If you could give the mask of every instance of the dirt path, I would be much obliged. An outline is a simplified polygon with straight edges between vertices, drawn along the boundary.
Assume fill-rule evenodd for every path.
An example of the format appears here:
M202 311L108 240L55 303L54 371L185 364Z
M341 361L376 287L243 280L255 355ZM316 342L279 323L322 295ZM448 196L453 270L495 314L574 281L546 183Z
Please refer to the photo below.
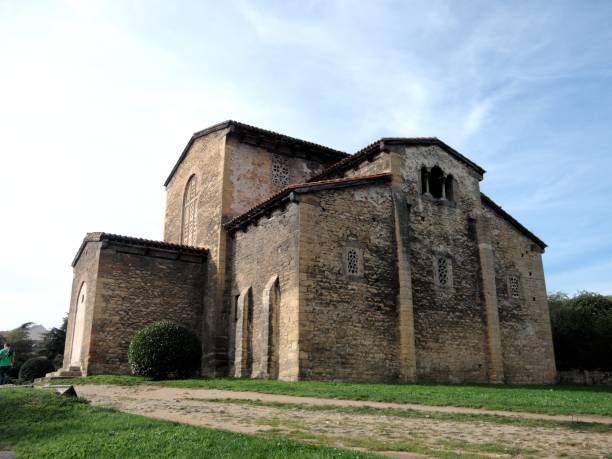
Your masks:
M76 392L97 405L112 406L127 412L185 423L245 433L270 436L276 435L324 444L370 450L393 457L404 458L427 457L450 452L480 457L563 457L593 457L612 458L612 435L557 427L529 427L494 423L476 420L458 421L366 414L347 413L331 410L319 411L247 404L240 400L314 405L411 409L434 413L490 414L524 418L561 421L577 421L576 417L459 408L341 400L216 390L167 388L148 386L130 386L79 385ZM611 424L612 420L599 416L582 416L577 420Z

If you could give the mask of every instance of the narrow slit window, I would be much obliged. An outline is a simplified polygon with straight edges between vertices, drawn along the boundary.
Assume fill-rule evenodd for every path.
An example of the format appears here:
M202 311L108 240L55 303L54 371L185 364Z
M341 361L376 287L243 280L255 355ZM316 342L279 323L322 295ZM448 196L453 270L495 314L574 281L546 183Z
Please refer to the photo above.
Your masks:
M189 180L185 188L183 210L181 234L182 243L186 245L194 245L196 241L196 223L197 201L197 182L194 174Z

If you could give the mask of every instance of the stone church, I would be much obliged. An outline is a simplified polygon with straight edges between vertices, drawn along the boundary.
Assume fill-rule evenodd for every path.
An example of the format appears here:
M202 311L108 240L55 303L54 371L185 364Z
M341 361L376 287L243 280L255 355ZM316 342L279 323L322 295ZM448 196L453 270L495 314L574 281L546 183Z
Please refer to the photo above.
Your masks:
M351 155L330 148L233 121L227 121L193 134L165 182L167 196L163 242L98 232L87 234L73 260L74 273L63 374L128 374L127 350L134 333L153 322L166 318L194 330L203 342L202 376L385 382L553 383L556 376L542 258L546 244L479 190L485 170L437 138L383 138Z

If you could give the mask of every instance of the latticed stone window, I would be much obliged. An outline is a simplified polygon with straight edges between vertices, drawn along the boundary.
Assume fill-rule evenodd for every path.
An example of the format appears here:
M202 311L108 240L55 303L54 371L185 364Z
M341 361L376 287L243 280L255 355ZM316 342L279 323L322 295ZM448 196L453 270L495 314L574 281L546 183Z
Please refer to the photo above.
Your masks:
M512 274L509 277L510 296L514 299L519 299L520 297L520 280L518 275Z
M185 189L182 222L182 243L186 245L194 245L196 240L197 192L197 184L196 177L192 176L188 182Z
M344 247L343 258L344 270L347 277L354 279L363 277L363 253L362 248L359 247L357 243L350 242Z
M289 183L289 168L287 159L285 157L278 155L274 155L272 161L272 183L279 187L286 187Z
M357 250L350 247L347 251L347 262L346 260L347 268L347 273L351 275L359 275L359 256Z
M443 257L439 257L438 260L438 278L440 286L444 286L448 285L449 278L448 265L448 261L447 259Z
M437 285L441 287L452 287L452 263L450 258L443 255L439 255L434 258L435 278Z

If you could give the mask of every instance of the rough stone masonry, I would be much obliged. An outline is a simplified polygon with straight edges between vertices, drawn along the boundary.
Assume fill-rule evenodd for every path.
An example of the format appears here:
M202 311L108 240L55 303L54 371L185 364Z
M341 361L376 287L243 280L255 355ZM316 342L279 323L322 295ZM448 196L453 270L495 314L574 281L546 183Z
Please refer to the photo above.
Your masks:
M129 373L127 350L133 334L156 320L170 319L195 331L203 343L202 375L262 378L387 382L553 383L556 376L542 258L546 245L479 190L485 170L437 138L383 138L353 155L230 120L193 134L166 181L167 199L163 242L102 233L88 233L73 262L74 274L63 374Z

